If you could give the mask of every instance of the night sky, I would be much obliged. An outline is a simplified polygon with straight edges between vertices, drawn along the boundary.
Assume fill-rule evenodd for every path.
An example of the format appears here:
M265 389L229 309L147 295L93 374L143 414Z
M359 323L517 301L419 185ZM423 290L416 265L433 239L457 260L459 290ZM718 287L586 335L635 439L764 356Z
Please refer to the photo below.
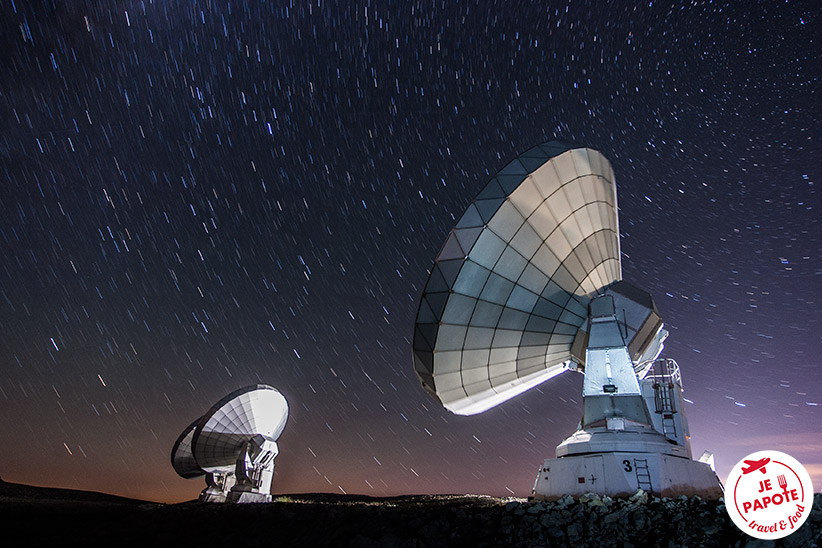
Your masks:
M554 139L600 150L615 167L620 211L624 278L653 294L670 334L664 354L681 365L695 457L710 448L722 479L742 456L761 449L784 450L806 464L819 490L822 485L822 199L820 10L817 2L647 2L634 8L623 2L338 2L189 1L31 2L2 0L0 8L0 474L5 481L94 490L166 502L193 499L205 484L176 477L168 457L177 435L224 394L260 381L281 389L292 409L276 463L273 493L342 492L380 496L413 493L529 494L539 465L574 428L581 414L581 375L568 373L479 416L461 417L448 413L421 389L413 370L411 343L416 307L435 256L456 218L495 172L530 146Z

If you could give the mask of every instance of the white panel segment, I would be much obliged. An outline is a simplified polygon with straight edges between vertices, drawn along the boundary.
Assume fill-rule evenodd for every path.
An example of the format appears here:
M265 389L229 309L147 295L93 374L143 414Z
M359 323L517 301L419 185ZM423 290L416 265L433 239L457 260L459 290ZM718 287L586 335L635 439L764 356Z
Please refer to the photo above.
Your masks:
M589 159L589 149L573 149L568 152L571 156L572 160L579 175L583 175L592 173L592 170Z
M516 347L510 347L508 348L492 348L490 362L491 364L508 363L515 363L517 358L517 351Z
M440 373L452 373L459 372L461 367L462 351L442 351L435 353L434 358L436 362L436 370Z
M561 223L561 222L573 212L565 192L560 190L553 195L550 200L547 200L546 203L554 218Z
M442 324L439 329L435 348L437 351L456 350L462 350L464 343L467 326L463 325L458 325Z
M533 178L529 176L516 188L509 198L512 205L520 212L522 216L526 218L531 215L536 208L543 202L543 197L540 193L535 183Z
M572 249L576 248L583 240L584 236L576 219L576 212L567 217L560 226L560 227Z
M546 203L543 203L537 208L528 219L527 222L535 231L540 238L544 241L557 227L560 222L556 219Z
M542 244L543 240L536 232L529 223L525 223L520 229L514 237L510 245L524 257L530 259Z
M578 177L572 158L570 153L566 152L552 159L551 162L555 167L560 180L564 182L572 181Z
M514 282L519 279L528 262L526 258L519 253L512 247L508 247L501 256L495 270L496 273L510 281Z
M549 276L553 275L562 262L547 245L543 245L534 256L531 261L539 270ZM565 238L561 234L557 237Z
M568 202L570 211L574 212L586 204L583 194L581 184L585 179L577 179L563 186L562 191Z
M548 198L554 194L560 187L564 181L561 181L554 166L553 162L548 162L531 174L531 178L540 194L543 198Z
M492 270L500 256L506 247L506 243L490 230L484 230L470 252L469 257L472 261L490 270Z
M562 230L556 230L550 235L546 241L547 246L557 258L563 260L571 253L572 248L565 234Z
M469 326L466 336L465 343L465 349L473 349L490 348L492 343L495 329L488 327L481 327Z
M538 295L542 292L549 279L547 275L542 272L536 265L535 267L534 258L525 269L518 282L522 286ZM555 262L558 266L558 261Z
M488 227L496 233L500 238L506 242L510 241L519 228L525 221L524 217L517 210L509 200L505 200L502 204L497 212L488 223Z

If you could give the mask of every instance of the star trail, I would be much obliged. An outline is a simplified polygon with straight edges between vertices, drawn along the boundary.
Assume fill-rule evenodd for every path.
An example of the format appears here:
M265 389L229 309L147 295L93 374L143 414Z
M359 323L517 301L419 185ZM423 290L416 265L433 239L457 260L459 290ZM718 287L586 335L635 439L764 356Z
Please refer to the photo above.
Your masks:
M529 494L538 466L575 427L581 414L581 376L568 373L477 417L452 416L422 390L412 369L411 342L416 307L435 256L450 228L489 178L514 156L536 144L555 139L599 150L613 163L618 189L624 279L652 293L670 335L664 354L681 365L694 453L713 450L721 478L746 454L767 448L788 452L805 464L818 486L822 484L822 363L822 259L820 122L820 12L813 2L592 2L324 2L199 1L28 2L3 0L0 46L0 476L7 481L93 490L167 502L194 499L203 484L178 478L168 458L177 435L215 400L240 387L259 382L274 385L287 397L291 411L280 445L272 493L343 492L378 496L417 493Z

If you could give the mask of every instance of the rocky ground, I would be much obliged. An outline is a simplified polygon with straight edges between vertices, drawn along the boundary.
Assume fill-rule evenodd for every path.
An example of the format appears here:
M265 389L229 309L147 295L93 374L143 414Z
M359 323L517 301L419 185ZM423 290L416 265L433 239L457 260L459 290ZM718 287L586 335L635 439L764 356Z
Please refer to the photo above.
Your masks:
M721 503L704 501L697 498L661 499L639 492L629 499L618 500L590 495L547 503L473 496L410 496L378 499L366 497L319 494L277 497L270 505L205 505L193 502L171 505L148 503L104 495L66 490L53 490L0 483L0 524L4 546L49 546L81 543L85 546L185 546L204 545L240 547L287 546L382 547L433 548L451 546L548 546L681 547L716 546L759 547L776 546L801 547L822 546L822 495L816 494L811 518L795 534L775 542L754 540L734 526Z

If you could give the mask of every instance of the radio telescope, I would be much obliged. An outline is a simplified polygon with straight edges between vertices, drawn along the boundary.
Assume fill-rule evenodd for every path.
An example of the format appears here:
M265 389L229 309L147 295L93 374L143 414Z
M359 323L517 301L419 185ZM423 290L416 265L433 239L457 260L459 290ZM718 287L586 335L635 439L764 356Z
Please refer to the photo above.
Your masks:
M278 453L277 440L284 428L288 415L288 405L281 393L271 386L260 384L240 389L221 399L209 411L186 428L174 444L171 455L172 467L182 478L206 477L207 486L202 492L198 500L205 502L267 502L271 501L270 488L274 470L274 459Z
M447 409L459 415L472 415L488 410L570 369L583 374L583 415L577 430L557 447L556 458L546 459L540 468L533 492L536 499L552 499L589 492L626 497L640 488L664 496L685 494L717 499L724 493L707 455L692 461L679 367L673 359L659 359L667 333L650 294L622 280L615 179L611 165L598 151L551 142L530 149L500 170L471 203L448 236L436 258L418 308L413 345L415 369L423 387Z

